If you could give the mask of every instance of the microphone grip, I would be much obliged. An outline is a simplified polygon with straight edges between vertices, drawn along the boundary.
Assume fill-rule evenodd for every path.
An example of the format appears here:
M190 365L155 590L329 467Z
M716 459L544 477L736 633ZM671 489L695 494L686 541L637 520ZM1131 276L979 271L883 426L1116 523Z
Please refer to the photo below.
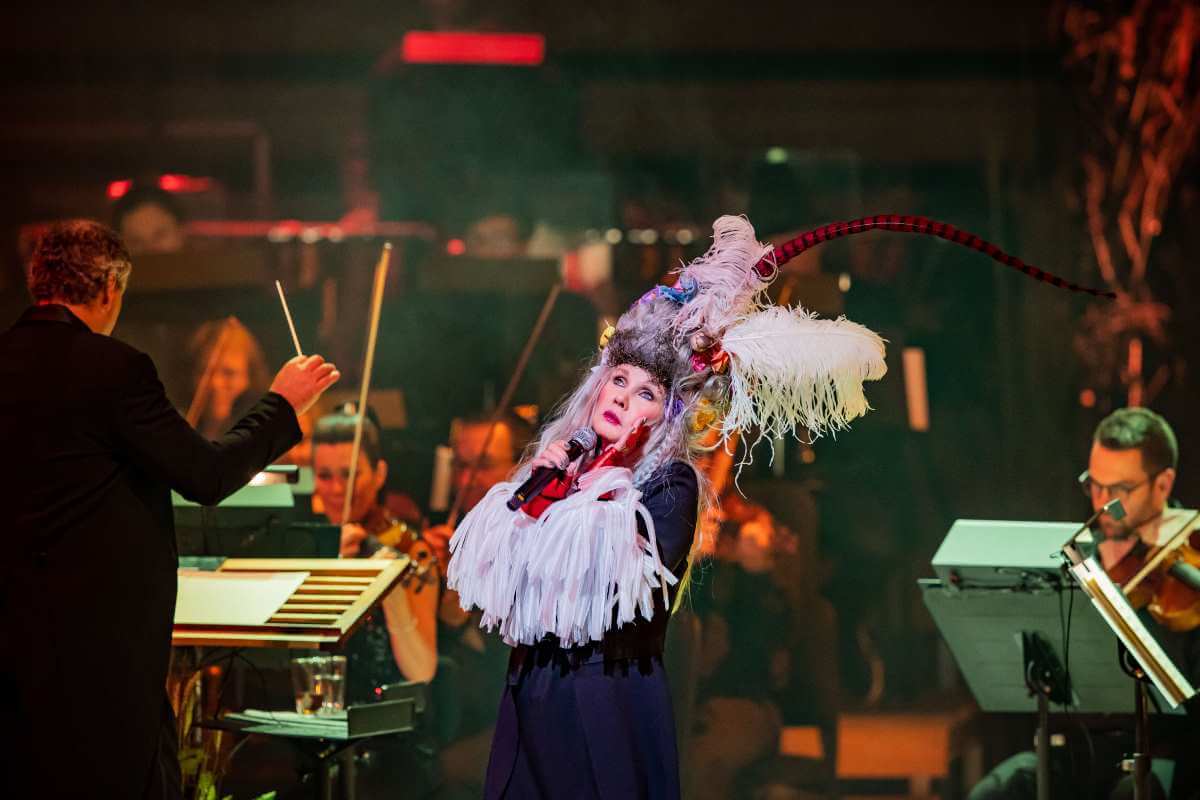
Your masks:
M515 511L523 505L531 498L537 495L561 472L557 469L546 467L540 467L535 470L530 477L519 487L513 493L506 503L507 508L511 511Z
M519 487L515 491L506 503L507 508L511 511L515 511L523 505L531 498L539 494L554 478L563 474L563 470L547 467L540 467L535 469L529 478ZM587 448L586 444L574 437L566 443L566 452L569 463L579 457Z

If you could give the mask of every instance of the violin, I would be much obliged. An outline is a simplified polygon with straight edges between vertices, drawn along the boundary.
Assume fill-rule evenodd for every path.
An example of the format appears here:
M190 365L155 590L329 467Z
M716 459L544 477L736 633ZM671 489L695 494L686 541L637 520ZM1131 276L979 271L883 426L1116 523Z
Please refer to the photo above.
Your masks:
M1111 579L1121 585L1126 598L1135 609L1145 608L1158 623L1175 632L1189 631L1200 627L1200 526L1196 525L1200 512L1194 512L1180 529L1161 545L1151 546L1141 540L1116 564L1107 571Z
M418 529L402 521L397 521L390 527L375 535L380 544L408 556L410 564L401 579L401 584L407 587L416 580L418 592L426 585L435 583L439 581L437 566L438 561L430 547L422 539Z

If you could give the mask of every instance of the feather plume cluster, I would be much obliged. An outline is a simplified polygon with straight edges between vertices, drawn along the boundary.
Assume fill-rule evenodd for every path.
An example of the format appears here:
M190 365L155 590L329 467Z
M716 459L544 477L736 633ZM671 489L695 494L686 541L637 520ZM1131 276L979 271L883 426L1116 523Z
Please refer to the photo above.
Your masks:
M735 430L747 432L758 426L758 440L784 436L802 426L815 435L841 430L869 409L862 382L882 378L886 371L884 340L866 327L843 318L832 320L821 319L801 308L770 307L744 316L725 331L721 345L730 356L731 395L722 430L727 435Z
M735 319L760 306L767 285L758 278L752 267L772 248L759 242L749 221L743 216L724 215L714 222L713 243L707 252L683 268L680 278L681 283L694 283L697 288L696 296L681 307L673 319L673 327L681 337L700 332L718 339L725 327Z

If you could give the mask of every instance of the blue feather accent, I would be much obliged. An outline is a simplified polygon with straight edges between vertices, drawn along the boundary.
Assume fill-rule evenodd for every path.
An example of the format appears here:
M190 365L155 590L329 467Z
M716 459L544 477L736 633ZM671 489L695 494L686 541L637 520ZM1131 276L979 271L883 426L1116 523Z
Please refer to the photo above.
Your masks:
M692 278L685 276L673 287L658 285L657 290L658 294L682 306L694 299L699 289L697 282Z

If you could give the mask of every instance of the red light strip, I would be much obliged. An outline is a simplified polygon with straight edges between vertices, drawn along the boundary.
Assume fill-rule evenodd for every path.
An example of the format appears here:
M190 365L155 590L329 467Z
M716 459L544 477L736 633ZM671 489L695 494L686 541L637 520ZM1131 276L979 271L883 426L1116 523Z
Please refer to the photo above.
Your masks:
M545 38L542 34L409 31L405 34L402 41L402 59L407 64L459 64L525 66L537 66L543 64L545 53Z

